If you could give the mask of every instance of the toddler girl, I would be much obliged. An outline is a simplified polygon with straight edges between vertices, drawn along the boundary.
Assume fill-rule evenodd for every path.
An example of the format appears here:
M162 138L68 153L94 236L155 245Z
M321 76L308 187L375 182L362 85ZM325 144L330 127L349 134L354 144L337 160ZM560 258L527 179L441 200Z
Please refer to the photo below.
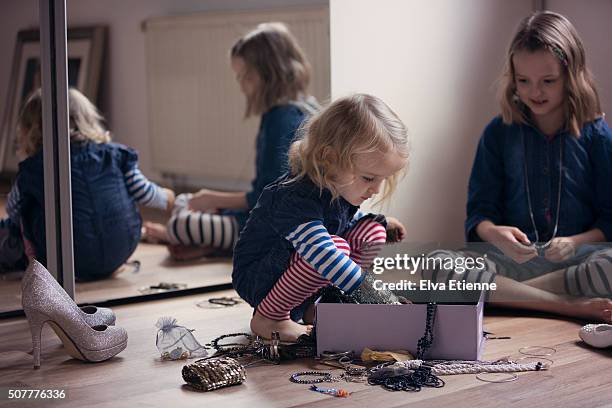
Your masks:
M169 209L173 207L174 193L170 190L161 188L146 179L139 169L137 153L131 148L112 142L109 132L102 126L102 118L93 104L76 89L69 89L69 114L71 162L71 175L75 276L80 281L102 279L108 277L130 257L139 242L141 230L141 218L136 204L162 209ZM42 121L42 106L41 91L37 90L27 100L21 112L18 125L18 153L24 159L20 162L16 182L10 193L7 205L8 219L2 221L0 227L9 226L1 232L12 234L13 239L21 239L21 233L33 253L29 254L44 264L46 260L46 254ZM17 246L17 250L23 250L23 246Z
M384 183L383 199L389 197L395 187L397 175L407 165L408 143L406 128L394 112L381 100L373 96L358 94L337 100L309 121L304 130L303 138L293 143L289 153L290 172L264 189L241 234L234 250L233 284L238 293L256 309L250 325L253 333L269 338L272 331L279 331L281 339L291 341L308 331L308 327L295 322L303 317L307 306L312 303L311 296L324 286L333 285L348 293L355 291L361 285L368 267L386 240L386 229L393 229L402 240L406 231L399 221L372 214L365 215L358 211L360 205L380 192Z

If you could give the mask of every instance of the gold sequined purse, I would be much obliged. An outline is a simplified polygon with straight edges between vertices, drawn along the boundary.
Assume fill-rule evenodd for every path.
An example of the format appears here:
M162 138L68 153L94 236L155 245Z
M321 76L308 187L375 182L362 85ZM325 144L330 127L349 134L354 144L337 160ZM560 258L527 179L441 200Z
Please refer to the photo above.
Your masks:
M182 370L182 378L191 386L202 391L209 391L228 386L240 384L246 380L246 370L239 362L232 358L228 357L220 357L218 358L211 358L197 361L191 364L185 365Z

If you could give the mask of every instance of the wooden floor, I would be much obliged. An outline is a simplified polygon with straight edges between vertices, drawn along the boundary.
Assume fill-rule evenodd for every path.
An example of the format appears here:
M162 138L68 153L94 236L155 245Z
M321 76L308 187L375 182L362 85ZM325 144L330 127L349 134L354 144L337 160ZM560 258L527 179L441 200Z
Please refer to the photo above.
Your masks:
M142 289L163 282L168 282L184 284L186 288L193 288L231 283L232 262L230 258L210 258L187 262L177 262L171 260L165 246L140 243L130 260L140 260L141 266L138 272L134 272L133 268L128 267L122 272L108 279L100 281L81 283L76 284L76 298L78 303L99 303L106 300L143 295ZM20 275L14 275L0 281L0 312L21 309L21 282Z
M231 275L232 267L231 258L225 257L202 258L198 260L186 262L172 261L165 246L144 243L140 243L130 260L138 260L141 264L140 270L134 274L134 269L128 267L111 278L99 281L76 284L76 301L81 304L87 303L92 304L114 299L125 298L144 295L142 289L165 282L184 284L186 289L219 285L231 283ZM8 274L0 274L0 312L7 312L21 309L21 272L15 272ZM167 215L160 211L143 208L142 213L143 219L158 222L164 222ZM6 197L0 196L0 217L5 216L4 203ZM0 182L0 190L3 188Z
M309 391L307 385L296 385L287 380L294 371L319 368L313 360L302 360L276 366L266 366L247 368L248 380L242 385L206 393L196 392L184 385L181 376L182 361L160 362L155 344L157 317L168 315L176 317L180 324L196 329L194 333L202 344L219 335L247 330L251 309L245 304L223 309L204 309L196 306L197 302L212 296L233 294L232 290L207 295L199 295L120 306L115 309L118 324L129 331L128 349L109 361L93 364L70 359L63 351L60 341L48 327L44 328L42 366L40 370L32 370L32 358L27 353L31 347L29 331L26 320L19 318L0 321L0 390L13 387L45 389L57 388L66 390L67 400L57 404L42 404L37 406L94 407L308 407L362 406L367 407L484 407L513 406L546 407L585 407L612 406L612 349L602 351L586 347L578 338L579 323L548 317L489 315L485 316L485 328L499 336L512 336L511 340L489 340L485 349L484 359L495 359L504 356L519 357L518 348L535 345L553 347L558 351L551 357L555 363L550 371L522 373L516 382L495 384L481 382L473 375L445 376L446 386L440 389L424 389L419 393L388 392L376 387L359 384L336 383L332 386L345 388L353 392L349 399L337 398ZM26 407L36 405L9 403L3 399L0 406Z

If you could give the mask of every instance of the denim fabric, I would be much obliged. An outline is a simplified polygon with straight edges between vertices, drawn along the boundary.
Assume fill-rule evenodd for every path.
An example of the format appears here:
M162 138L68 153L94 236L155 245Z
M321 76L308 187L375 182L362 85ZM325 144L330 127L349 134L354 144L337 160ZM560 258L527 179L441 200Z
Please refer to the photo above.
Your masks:
M485 129L479 143L469 183L465 232L467 241L480 241L475 230L477 225L484 220L489 220L498 225L515 226L528 235L532 243L537 238L530 219L525 180L524 162L527 166L532 208L541 243L552 237L556 218L559 177L559 149L563 142L563 159L561 199L557 237L576 235L593 228L601 229L607 241L612 241L612 189L609 184L612 179L612 134L605 120L598 119L585 125L579 138L562 131L549 140L532 125L504 124L498 116ZM522 141L521 129L524 135L525 148Z
M275 180L287 171L287 154L290 146L296 136L296 132L306 117L306 113L295 104L287 104L273 107L262 115L256 142L255 177L251 184L251 190L245 195L249 210L223 210L222 214L235 216L239 225L239 229L243 228L249 216L249 212L255 205L264 187Z
M27 259L25 254L23 241L21 235L21 231L19 225L15 224L11 218L0 219L0 272L4 272L16 270L24 270L27 266Z
M298 226L309 221L320 220L331 235L343 236L347 232L358 207L352 205L342 198L333 200L330 192L326 188L322 191L308 178L293 182L287 183L289 175L285 175L264 189L245 226L234 249L233 271L232 278L234 287L241 297L255 308L264 298L287 268L291 257L295 251L292 245L285 237ZM292 313L292 319L299 320L304 308L302 307Z
M133 150L119 144L71 143L71 163L72 207L75 275L78 280L92 280L105 278L125 262L135 249L139 241L141 228L141 219L136 205L129 196L124 180L124 173L135 166L138 154ZM39 261L46 264L46 254L43 161L42 151L20 163L17 181L22 198L22 219L25 237L31 241Z

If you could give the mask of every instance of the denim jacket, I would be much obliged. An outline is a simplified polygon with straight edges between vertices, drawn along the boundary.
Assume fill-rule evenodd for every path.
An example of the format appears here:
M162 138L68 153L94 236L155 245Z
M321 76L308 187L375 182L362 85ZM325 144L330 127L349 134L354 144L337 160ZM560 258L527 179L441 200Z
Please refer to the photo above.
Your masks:
M319 219L331 235L343 236L349 230L359 207L353 206L341 197L332 200L331 192L325 188L322 192L308 177L294 182L287 182L289 176L285 175L264 189L244 228L234 249L234 265L232 279L234 287L241 297L254 307L261 302L288 267L291 256L295 253L295 249L285 237L299 225ZM291 317L297 320L302 316L293 312Z
M547 138L534 126L527 124L503 124L501 117L496 117L486 127L479 143L469 182L465 232L467 241L480 241L475 229L482 220L489 220L498 225L515 226L525 233L533 243L536 238L530 215L527 187L531 200L531 207L541 242L549 240L552 236L556 220L559 185L560 151L562 145L561 193L557 237L576 235L593 228L600 228L607 241L612 241L612 133L603 118L584 124L579 138L562 130L552 138Z

